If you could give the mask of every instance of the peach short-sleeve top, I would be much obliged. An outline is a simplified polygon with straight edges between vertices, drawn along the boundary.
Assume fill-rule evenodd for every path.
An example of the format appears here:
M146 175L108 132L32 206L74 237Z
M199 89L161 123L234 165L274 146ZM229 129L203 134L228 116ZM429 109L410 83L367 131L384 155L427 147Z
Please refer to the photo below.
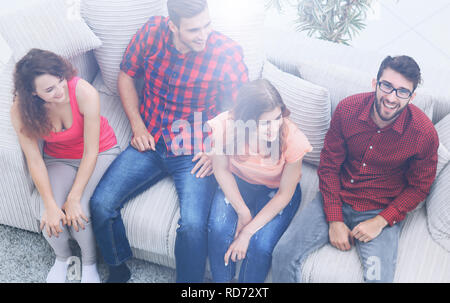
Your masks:
M312 147L306 137L298 128L294 123L287 118L283 118L283 122L287 127L287 134L284 141L285 147L280 157L274 161L271 157L265 157L258 154L254 154L243 157L235 155L227 155L229 158L229 170L240 178L251 184L259 184L264 185L270 188L279 188L284 167L286 163L293 163L302 159L306 153L312 151ZM220 114L213 119L209 120L208 123L211 127L212 131L212 141L223 140L226 129L227 121L232 121L229 117L229 112L227 111ZM213 149L217 154L219 151Z

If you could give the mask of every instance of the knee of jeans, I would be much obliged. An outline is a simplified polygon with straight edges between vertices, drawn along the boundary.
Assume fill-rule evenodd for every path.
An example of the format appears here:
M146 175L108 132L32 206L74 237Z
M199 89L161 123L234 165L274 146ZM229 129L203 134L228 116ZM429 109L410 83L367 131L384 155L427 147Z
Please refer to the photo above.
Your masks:
M99 197L94 194L91 198L90 201L89 206L90 210L90 214L93 221L100 222L105 220L113 216L113 212L108 208L104 200L103 199L99 199Z
M271 257L274 249L274 247L273 243L272 243L266 239L255 237L251 239L248 250L248 254L251 255L262 257Z
M187 233L192 234L203 233L207 232L207 220L200 218L196 217L198 218L184 218L179 220L177 232L180 233Z
M223 214L219 216L210 217L208 223L208 233L212 235L223 235L229 233L232 228L229 223L227 219L226 214Z

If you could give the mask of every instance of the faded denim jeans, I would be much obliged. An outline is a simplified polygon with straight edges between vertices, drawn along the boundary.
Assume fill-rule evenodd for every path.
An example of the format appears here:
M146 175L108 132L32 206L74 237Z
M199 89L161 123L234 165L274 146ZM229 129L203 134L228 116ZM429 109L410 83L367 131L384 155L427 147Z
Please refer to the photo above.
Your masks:
M242 262L238 282L263 283L271 266L272 252L276 244L290 223L299 207L301 199L301 191L299 183L291 200L285 208L252 236L248 247L246 256ZM230 282L235 275L236 265L231 259L227 266L225 266L224 257L226 252L233 241L237 225L238 217L233 207L226 198L222 190L218 189L215 195L211 209L208 228L208 251L211 270L214 282ZM278 189L269 188L263 185L259 185L251 184L235 176L238 187L242 197L254 218L272 198Z
M193 155L179 156L169 156L164 142L161 138L156 145L156 151L139 152L130 145L116 159L110 166L102 178L93 195L90 202L92 222L97 242L105 261L109 265L119 265L133 256L127 237L120 211L128 200L139 194L167 176L172 176L180 202L180 218L176 237L175 250L177 282L203 282L207 255L207 229L208 217L212 200L217 184L213 175L203 178L198 178L190 173L196 163L192 161Z
M273 252L272 269L272 274L273 282L301 282L302 275L301 270L302 265L307 256L315 250L320 248L329 242L329 224L327 223L323 207L323 198L320 191L316 196L293 220L290 226L278 243ZM398 243L399 237L403 221L391 226L387 225L376 238L366 243L353 239L362 263L364 272L364 280L367 282L392 282L394 278L397 257ZM350 205L343 203L343 211L344 221L351 231L359 223L374 217L383 210L382 209L359 212L352 209ZM342 268L343 272L347 268Z

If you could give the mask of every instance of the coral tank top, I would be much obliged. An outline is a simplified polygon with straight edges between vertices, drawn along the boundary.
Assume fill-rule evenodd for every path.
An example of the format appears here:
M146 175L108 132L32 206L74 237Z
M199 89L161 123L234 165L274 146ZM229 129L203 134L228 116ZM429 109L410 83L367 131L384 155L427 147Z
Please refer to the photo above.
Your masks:
M68 85L69 97L73 120L72 125L69 129L59 132L50 132L50 134L44 137L44 152L51 157L69 159L82 159L84 148L84 118L79 109L76 96L76 87L79 77L73 77L71 80L67 81ZM117 144L117 140L114 132L112 128L105 117L101 116L100 129L99 152L105 151L111 148Z

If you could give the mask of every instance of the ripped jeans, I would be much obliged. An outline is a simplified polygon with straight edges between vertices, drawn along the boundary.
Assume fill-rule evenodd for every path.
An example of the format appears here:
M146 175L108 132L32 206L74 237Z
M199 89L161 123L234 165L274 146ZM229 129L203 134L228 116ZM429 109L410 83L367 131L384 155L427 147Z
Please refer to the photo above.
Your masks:
M246 256L241 265L238 282L260 283L264 281L270 269L272 258L272 252L275 246L290 223L299 207L301 199L301 192L300 185L298 184L289 204L276 216L253 235L251 239L248 247ZM235 262L230 261L225 267L224 257L226 252L233 241L238 221L238 217L233 207L225 197L223 191L219 188L216 192L213 202L209 218L208 231L208 252L213 281L216 282L228 282L232 280L235 275L236 266ZM241 195L254 218L258 213L271 199L279 189L272 189L262 185L251 184L235 176L236 181Z

